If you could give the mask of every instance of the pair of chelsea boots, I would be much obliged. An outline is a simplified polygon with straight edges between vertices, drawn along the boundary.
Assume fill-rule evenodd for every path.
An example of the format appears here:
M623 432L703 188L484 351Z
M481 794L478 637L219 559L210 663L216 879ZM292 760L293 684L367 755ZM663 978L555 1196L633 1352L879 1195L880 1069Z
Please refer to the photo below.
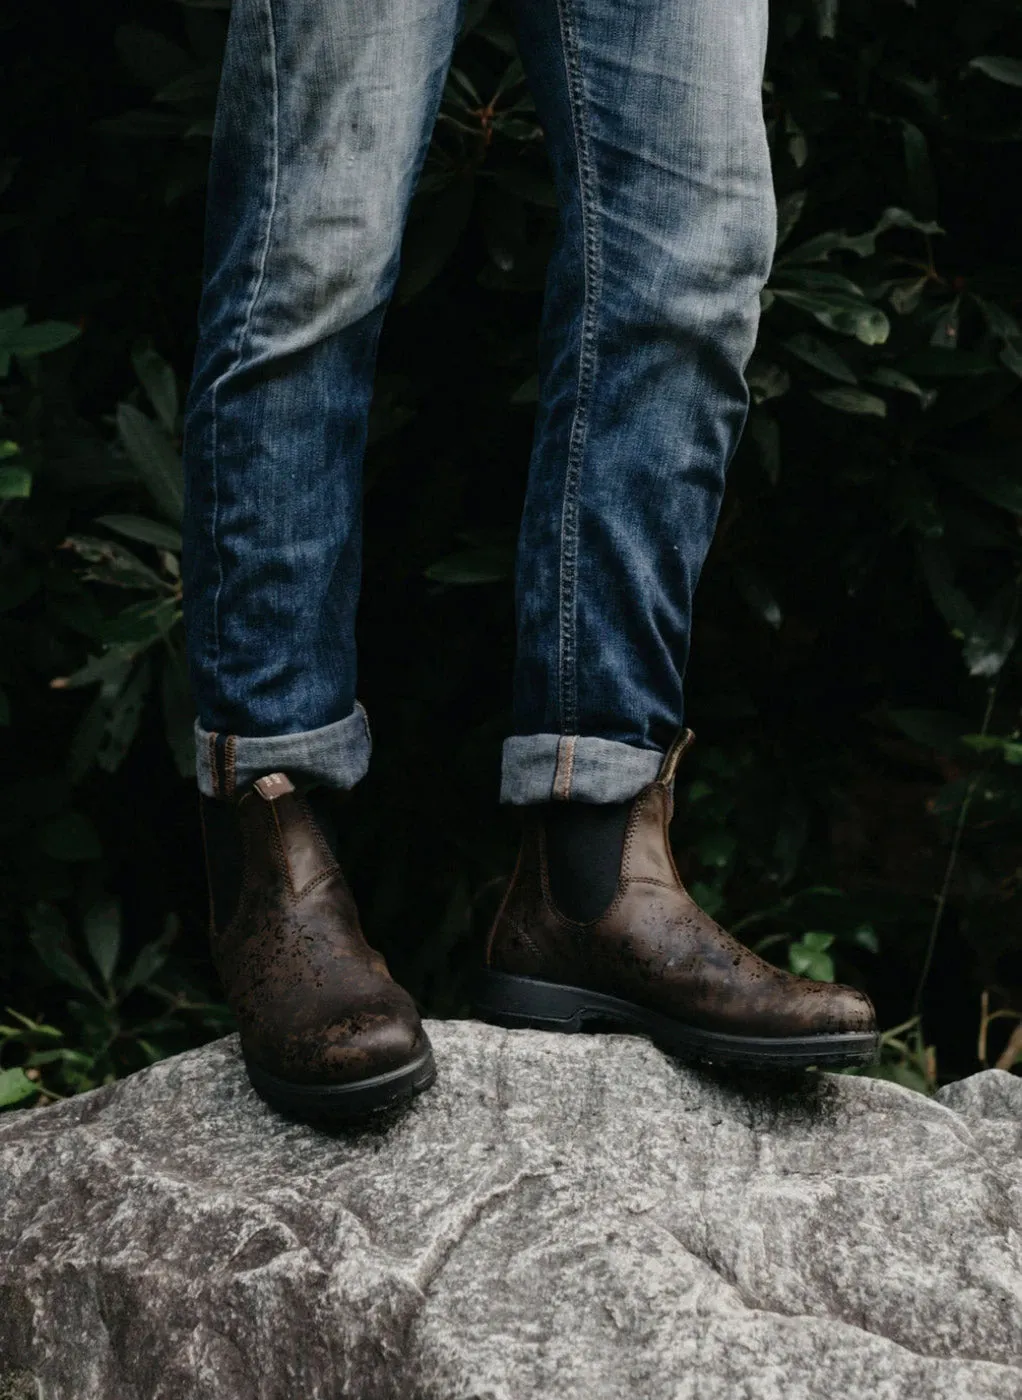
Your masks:
M657 777L628 804L614 855L615 876L607 905L596 916L570 917L551 891L548 822L542 809L527 809L519 860L488 939L478 1010L483 1018L505 1026L571 1031L600 1027L645 1033L666 1051L679 1057L784 1069L865 1064L875 1055L878 1038L873 1006L857 989L803 979L768 964L722 929L692 901L679 877L668 840L674 775L692 734L685 730L666 754ZM238 798L201 798L214 962L237 1022L246 1066L253 1087L272 1107L300 1118L346 1121L392 1106L429 1087L436 1076L432 1050L412 998L391 978L385 960L366 943L351 893L336 858L329 793L300 794L284 773L264 775Z

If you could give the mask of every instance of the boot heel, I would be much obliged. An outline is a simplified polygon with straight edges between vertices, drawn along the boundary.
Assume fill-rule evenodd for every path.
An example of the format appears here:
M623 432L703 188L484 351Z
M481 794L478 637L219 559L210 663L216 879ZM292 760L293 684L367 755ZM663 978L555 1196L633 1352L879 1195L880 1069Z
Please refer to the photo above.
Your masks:
M530 1028L564 1032L577 1032L583 1029L587 1013L591 1014L591 995L579 989L487 969L481 976L476 995L476 1012L480 1019L511 1028Z

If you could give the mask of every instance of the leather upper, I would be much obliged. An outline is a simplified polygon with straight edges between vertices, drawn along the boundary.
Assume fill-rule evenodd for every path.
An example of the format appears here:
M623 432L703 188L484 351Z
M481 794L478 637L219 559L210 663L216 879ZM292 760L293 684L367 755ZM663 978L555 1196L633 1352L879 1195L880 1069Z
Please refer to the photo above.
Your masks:
M236 1019L246 1056L270 1074L294 1083L347 1083L401 1068L425 1051L426 1042L412 997L391 979L385 959L366 943L350 888L309 804L282 773L262 778L238 800L202 798L203 826L211 893L211 938L214 961Z
M667 836L672 809L671 780L680 753L672 749L658 778L636 796L626 829L619 880L611 904L596 920L576 923L560 913L551 897L542 820L527 808L519 862L490 936L487 961L494 970L581 987L619 997L697 1027L730 1034L770 1037L876 1031L875 1014L867 997L853 988L799 978L764 961L723 929L692 900L679 877Z

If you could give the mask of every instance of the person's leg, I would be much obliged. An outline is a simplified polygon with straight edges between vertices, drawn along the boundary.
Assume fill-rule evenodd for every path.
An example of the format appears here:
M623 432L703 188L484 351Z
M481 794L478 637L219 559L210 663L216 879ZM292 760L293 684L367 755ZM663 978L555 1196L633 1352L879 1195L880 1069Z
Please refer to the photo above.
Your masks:
M774 201L761 105L767 0L518 0L523 49L554 164L561 207L560 234L549 275L541 349L541 400L518 556L516 587L518 636L513 735L505 742L501 797L525 809L522 854L489 940L480 1011L503 1024L573 1030L607 1022L648 1033L672 1052L771 1064L859 1063L876 1048L875 1020L867 999L851 989L803 981L768 965L732 938L692 902L680 881L668 840L675 769L692 736L679 734L693 595L718 515L725 473L748 407L744 371L755 338L760 291L768 274L775 238Z
M505 746L502 799L520 805L561 797L601 803L629 798L656 775L661 756L683 719L682 680L688 653L692 597L717 519L727 466L745 417L748 396L743 371L753 348L762 286L769 272L775 236L775 208L761 102L767 0L518 0L521 43L552 157L561 207L560 233L549 274L541 343L541 401L518 555L516 584L518 643L514 697L514 733Z
M354 623L360 584L361 468L378 333L397 272L400 241L411 194L431 133L459 20L460 0L234 0L214 132L199 341L185 424L186 491L183 568L190 677L197 713L198 776L204 793L244 786L271 769L284 768L296 778L350 788L364 772L369 756L368 728L356 698Z
M427 1087L434 1074L432 1054L414 1004L366 942L331 839L332 790L350 788L366 771L369 733L355 694L354 624L360 577L361 470L377 338L395 277L406 210L430 137L458 24L460 0L234 0L214 133L199 341L185 427L184 592L214 958L240 1031L242 1051L253 1085L272 1105L303 1116L355 1117Z

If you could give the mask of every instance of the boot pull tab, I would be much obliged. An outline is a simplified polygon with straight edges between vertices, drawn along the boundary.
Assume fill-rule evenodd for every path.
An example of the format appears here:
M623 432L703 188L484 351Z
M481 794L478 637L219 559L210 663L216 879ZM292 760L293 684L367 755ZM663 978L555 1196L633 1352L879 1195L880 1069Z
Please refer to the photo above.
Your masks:
M261 777L254 782L253 787L265 801L272 802L282 796L295 791L294 785L285 773L276 772Z
M691 729L683 728L676 735L664 756L656 781L665 785L669 785L673 782L678 767L682 758L694 742L695 736Z

